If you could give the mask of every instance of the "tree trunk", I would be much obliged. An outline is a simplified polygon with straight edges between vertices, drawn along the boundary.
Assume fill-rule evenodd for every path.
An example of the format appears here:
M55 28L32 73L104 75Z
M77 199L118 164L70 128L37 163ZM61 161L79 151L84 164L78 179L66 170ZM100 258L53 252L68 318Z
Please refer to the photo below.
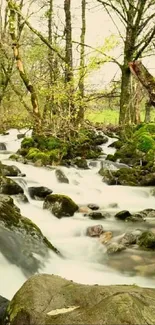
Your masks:
M71 15L71 0L64 0L65 21L65 30L66 40L65 57L66 61L65 72L65 79L66 83L71 82L72 82L73 76L73 68L72 51L72 32Z
M130 107L129 109L131 99L130 84L130 79L131 75L130 70L127 65L127 62L124 62L124 66L123 64L122 69L121 88L120 105L119 123L120 124L124 124L129 122L129 113Z
M17 15L12 3L10 0L8 0L8 6L10 11L9 24L9 31L12 41L12 47L14 55L14 57L16 61L17 68L19 72L21 78L31 96L31 102L33 110L32 113L34 124L34 132L39 133L41 132L42 128L42 120L39 111L38 101L36 92L34 87L30 81L28 77L24 68L22 60L19 51L19 46L17 37L16 32L16 27Z
M150 117L151 111L151 105L150 101L147 101L145 105L145 118L144 122L147 123L149 123L151 119L151 115Z
M76 118L75 113L74 94L73 65L72 43L72 33L71 14L71 0L64 0L65 21L65 34L66 38L65 57L65 74L66 92L67 96L66 97L66 106L67 112L65 113L69 116L69 120L72 125L75 125Z
M129 62L130 71L136 76L142 85L147 91L149 96L151 105L154 106L155 106L155 82L154 78L148 71L142 63L141 61L136 61L134 62Z
M78 123L82 122L84 119L84 109L85 111L84 102L84 86L85 68L85 48L84 43L85 45L86 26L86 0L82 0L81 7L82 5L82 24L80 41L81 45L80 52L80 71L79 88L80 102L78 114L77 119Z

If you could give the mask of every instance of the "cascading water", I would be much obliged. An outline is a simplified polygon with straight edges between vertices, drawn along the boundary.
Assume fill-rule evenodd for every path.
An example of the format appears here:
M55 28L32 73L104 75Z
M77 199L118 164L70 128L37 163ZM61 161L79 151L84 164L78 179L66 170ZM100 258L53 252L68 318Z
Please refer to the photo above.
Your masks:
M86 231L87 227L97 224L103 225L104 230L111 231L120 234L120 228L123 234L129 226L125 223L120 224L112 218L109 218L97 221L84 217L80 213L76 213L74 217L58 219L52 215L49 211L42 209L42 201L33 200L29 197L28 190L28 186L46 186L52 189L54 193L64 194L69 196L78 204L82 206L92 203L98 204L102 210L108 211L114 214L118 211L126 209L131 212L138 211L147 208L155 208L155 200L150 194L150 189L146 188L115 186L109 186L102 182L102 178L98 173L102 158L93 164L91 162L89 170L61 167L65 174L69 180L69 184L59 183L55 175L55 169L41 168L23 164L18 162L13 162L9 160L10 152L16 152L20 146L21 140L17 139L17 130L10 130L8 135L4 136L0 136L0 142L5 142L9 153L0 152L0 159L5 164L10 165L14 164L20 169L22 173L26 174L25 178L17 178L16 180L23 188L26 194L29 198L29 203L25 204L14 201L20 208L22 215L29 218L38 225L43 233L51 242L55 246L61 251L65 258L63 259L52 253L42 269L39 271L42 273L56 274L80 283L95 284L131 284L135 283L142 286L155 287L153 279L130 274L121 273L113 268L110 268L106 263L104 252L106 247L96 238L91 238L86 236ZM12 297L26 279L21 270L17 266L10 264L0 253L0 294L8 298ZM102 146L105 154L113 153L114 149L107 146L114 140L110 138L108 143ZM111 208L111 203L117 203L118 208Z

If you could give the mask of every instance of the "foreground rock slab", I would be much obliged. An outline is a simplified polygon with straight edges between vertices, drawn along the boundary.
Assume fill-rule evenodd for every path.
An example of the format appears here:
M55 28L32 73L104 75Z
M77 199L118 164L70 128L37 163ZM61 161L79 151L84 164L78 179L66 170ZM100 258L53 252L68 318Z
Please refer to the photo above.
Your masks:
M82 285L69 281L57 276L44 274L42 275L37 275L30 278L15 295L8 307L4 323L6 325L60 325L84 324L101 325L136 325L155 324L155 289L142 288L135 286L110 286Z

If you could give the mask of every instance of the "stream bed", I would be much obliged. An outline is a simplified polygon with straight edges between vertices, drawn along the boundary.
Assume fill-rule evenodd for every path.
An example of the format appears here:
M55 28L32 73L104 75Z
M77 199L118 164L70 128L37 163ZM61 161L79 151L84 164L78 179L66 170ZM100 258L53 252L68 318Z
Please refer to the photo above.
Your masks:
M15 165L27 176L23 178L18 177L15 179L23 188L25 193L29 200L29 203L23 203L15 202L20 209L23 216L27 217L37 224L43 233L51 242L63 254L64 259L52 253L40 271L40 273L44 273L55 274L74 281L85 284L101 284L105 285L116 284L134 284L145 287L155 287L154 277L144 275L137 271L137 266L151 263L155 265L155 253L135 250L131 248L112 257L107 257L105 246L100 242L98 238L93 238L86 236L87 227L99 224L103 226L104 230L113 232L115 236L122 234L131 229L143 228L145 224L139 225L120 222L113 217L118 211L125 210L132 212L137 212L147 208L151 208L155 209L155 197L151 196L149 187L137 187L109 186L104 183L98 172L105 156L96 161L89 161L89 170L84 170L76 168L60 167L69 180L69 184L59 183L55 175L55 168L36 167L9 160L10 153L14 153L19 149L21 141L17 139L18 130L10 130L8 135L4 136L0 136L0 142L6 143L7 151L0 151L0 159L4 164L11 165ZM86 206L91 203L99 205L101 210L110 213L111 217L100 220L92 220L80 213L75 213L73 217L58 219L52 215L49 211L43 209L43 201L32 200L29 196L28 191L29 186L45 186L51 189L54 193L69 195L79 206ZM0 252L0 295L10 299L20 287L26 279L19 267L8 262ZM110 138L108 142L102 146L104 154L114 153L114 149L107 146L115 140ZM150 228L155 230L155 223L152 219Z

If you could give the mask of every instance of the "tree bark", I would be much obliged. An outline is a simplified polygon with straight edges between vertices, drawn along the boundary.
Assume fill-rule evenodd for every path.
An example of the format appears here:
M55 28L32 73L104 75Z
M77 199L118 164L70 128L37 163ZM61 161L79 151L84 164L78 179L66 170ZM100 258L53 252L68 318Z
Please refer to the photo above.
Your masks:
M71 15L71 0L64 0L65 21L65 30L66 40L65 57L66 61L65 74L65 79L66 83L71 82L72 82L73 76L73 66L72 49L72 32Z
M141 61L136 61L134 62L129 62L129 66L130 70L134 75L140 82L145 89L146 89L149 96L151 106L155 106L155 82L154 78L148 71L142 63Z
M71 0L64 0L65 21L65 38L66 42L65 51L65 74L66 94L66 101L65 105L67 110L66 114L69 116L70 123L73 125L77 124L76 123L76 116L74 98L74 82L73 67L73 63L72 44L72 31L71 12Z
M151 115L150 117L151 111L151 105L150 101L147 101L145 105L145 121L144 119L145 123L149 123L151 119Z
M84 88L85 70L85 48L84 43L85 45L86 26L86 0L82 0L81 4L82 12L82 24L80 40L81 45L80 50L80 69L79 88L80 102L77 119L78 123L82 122L84 119L84 109L85 111L84 102Z
M16 23L17 15L14 7L11 1L9 0L8 1L8 5L10 13L9 22L9 31L12 41L12 46L14 57L16 61L16 65L19 72L21 78L26 87L26 88L30 94L31 99L32 109L33 109L32 114L34 122L34 132L39 133L41 132L42 128L42 121L39 110L38 100L36 92L34 87L30 81L26 73L20 54L18 41L16 33Z

